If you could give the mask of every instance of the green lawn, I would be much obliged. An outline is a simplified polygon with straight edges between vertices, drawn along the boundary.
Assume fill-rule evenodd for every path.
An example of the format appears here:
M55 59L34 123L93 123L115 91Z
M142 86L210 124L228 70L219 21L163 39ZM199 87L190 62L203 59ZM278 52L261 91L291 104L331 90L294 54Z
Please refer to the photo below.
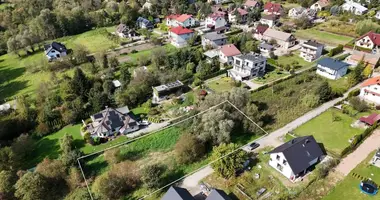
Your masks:
M277 60L276 59L277 65L282 65L284 66L289 65L291 66L298 65L302 67L309 66L311 65L311 63L306 61L298 55L301 53L297 51L293 52L292 53L290 56L279 56Z
M0 3L0 11L4 10L7 6L11 6L13 4L9 3Z
M376 152L373 152L368 155L368 157L354 169L351 172L348 176L346 176L344 180L337 184L335 188L332 189L328 195L323 198L323 200L335 200L339 199L350 200L380 200L380 193L374 196L370 196L365 194L361 192L359 188L360 180L352 175L352 173L356 173L363 177L372 179L375 183L380 184L380 168L373 166L368 163L374 154Z
M235 87L234 84L234 80L232 78L228 77L223 77L217 80L213 81L212 81L208 83L207 84L208 87L214 91L218 93L227 92L231 90L231 89Z
M334 108L332 108L294 130L293 133L298 136L313 135L318 142L323 143L324 147L329 151L337 155L339 155L343 149L347 147L350 143L347 141L355 135L361 134L365 130L358 128L352 128L350 125L357 119L349 116ZM340 120L333 121L333 115L336 115Z
M137 62L138 58L143 57L150 57L150 56L152 52L153 51L157 49L164 48L168 54L173 51L177 49L176 48L170 44L166 44L166 45L155 47L154 48L141 51L139 51L136 53L130 53L127 55L130 59L129 62Z
M267 72L263 77L255 78L252 81L252 82L260 84L264 84L272 82L276 80L284 77L289 75L288 73L280 71L269 71L271 72Z
M322 43L328 43L326 44L336 45L341 44L343 45L347 43L353 39L352 37L345 36L317 30L315 29L307 29L305 30L297 30L294 35L297 37L304 39L311 39L316 40Z

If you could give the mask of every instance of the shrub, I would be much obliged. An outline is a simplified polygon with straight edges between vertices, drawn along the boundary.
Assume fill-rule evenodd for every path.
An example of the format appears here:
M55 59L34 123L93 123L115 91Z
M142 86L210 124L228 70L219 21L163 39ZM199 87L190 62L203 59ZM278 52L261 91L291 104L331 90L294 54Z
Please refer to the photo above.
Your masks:
M327 55L331 57L340 53L344 51L343 50L344 46L340 44L341 45L339 45L336 47L330 50L329 54Z
M121 162L123 160L123 156L120 153L120 149L118 148L113 148L115 149L108 150L104 152L104 158L107 162L107 163L111 165L114 164Z
M334 159L330 160L324 163L319 165L317 168L316 172L316 176L318 180L325 178L328 174L331 169L338 165L339 161L338 159Z
M193 85L198 86L202 84L203 82L201 79L197 78L195 78L193 82Z
M163 174L164 174L166 170L166 166L165 166L158 164L152 164L154 165L149 165L143 168L142 173L141 181L149 188L158 188L162 186L163 184Z
M360 90L361 89L357 88L355 89L350 92L349 91L348 97L354 97L359 95L360 94Z
M350 105L354 107L353 108L359 112L362 112L368 109L368 106L365 101L360 100L360 98L356 97L351 97L349 100Z
M175 149L175 153L177 161L182 164L189 163L193 162L202 157L205 153L205 148L204 143L203 143L197 139L195 135L189 134L183 134L180 138L176 144Z
M138 53L138 51L134 49L129 53L136 54L134 53Z

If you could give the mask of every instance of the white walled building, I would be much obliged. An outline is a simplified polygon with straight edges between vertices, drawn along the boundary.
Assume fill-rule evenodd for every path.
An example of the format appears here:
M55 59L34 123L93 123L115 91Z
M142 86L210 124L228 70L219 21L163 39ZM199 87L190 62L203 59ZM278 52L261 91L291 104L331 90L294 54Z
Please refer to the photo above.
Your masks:
M234 44L227 44L223 46L222 46L219 51L219 61L226 64L231 65L233 64L233 57L236 56L241 55L241 52L236 47Z
M290 33L288 33L280 31L274 29L268 28L263 34L263 35L262 39L267 42L270 42L271 40L275 40L276 42L281 48L286 49L293 47L296 43L296 38Z
M67 50L64 44L57 42L51 42L53 43L44 46L45 56L49 59L47 60L52 61L56 59L59 59L67 55Z
M194 16L186 14L178 15L174 14L166 17L166 25L171 27L175 27L180 26L185 27L187 28L192 27L196 25L196 20L192 17Z
M323 58L322 60L318 61L317 67L317 71L316 73L329 79L336 80L340 78L346 74L349 64L330 58Z
M251 53L239 55L240 56L234 56L233 59L233 69L228 70L228 76L238 81L247 80L252 78L255 77L261 76L265 74L266 62L266 58L260 54L255 53L251 52Z
M324 154L320 146L315 140L313 136L305 136L296 138L277 147L269 152L270 158L269 165L271 166L286 177L292 181L299 177L301 177L311 170L312 166L319 162Z
M192 30L179 26L177 27L171 28L168 33L169 33L169 35L170 41L172 45L178 48L184 47L188 45L187 41L192 37L194 36L194 34L193 30Z
M378 77L374 77L367 80L361 85L361 88L359 96L362 99L370 103L374 103L378 105L380 105L380 76L376 76Z
M218 28L223 27L227 25L227 22L225 18L225 13L220 11L213 13L206 18L205 23L205 28L217 29Z
M356 40L355 45L362 48L371 49L375 52L378 53L380 49L380 34L372 31L369 32L363 35Z
M301 45L300 53L300 57L301 57L306 61L311 62L317 59L322 55L322 50L323 52L324 45L315 41L313 41L309 40Z
M341 6L342 10L346 11L347 12L351 12L356 15L361 15L365 14L368 10L367 8L358 3L352 1L348 1L346 0L346 3L345 3Z

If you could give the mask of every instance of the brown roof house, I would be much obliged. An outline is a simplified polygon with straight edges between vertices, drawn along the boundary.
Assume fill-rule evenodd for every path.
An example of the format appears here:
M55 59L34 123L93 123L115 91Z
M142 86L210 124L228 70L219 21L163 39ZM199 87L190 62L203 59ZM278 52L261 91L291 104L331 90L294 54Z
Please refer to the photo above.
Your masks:
M255 28L257 29L254 29L252 33L253 33L253 38L257 39L258 40L262 40L264 32L270 27L263 25L259 25Z
M263 37L262 39L268 42L272 41L270 40L275 40L276 42L281 48L286 49L290 48L295 45L296 41L296 38L290 33L288 33L280 31L273 29L269 28L263 33Z
M234 44L227 44L223 46L222 46L219 51L219 60L221 63L225 63L229 65L232 65L233 61L233 56L237 56L242 54L241 53Z
M367 65L371 66L372 68L376 68L374 67L378 66L380 58L380 54L372 54L359 51L354 50L351 56L348 58L347 62L352 65L356 65L361 61L362 61Z
M116 109L106 107L106 109L100 112L90 116L92 121L91 123L85 125L87 129L90 133L93 138L99 137L104 138L119 134L127 134L139 130L139 124L132 113L130 113L128 107L128 106Z

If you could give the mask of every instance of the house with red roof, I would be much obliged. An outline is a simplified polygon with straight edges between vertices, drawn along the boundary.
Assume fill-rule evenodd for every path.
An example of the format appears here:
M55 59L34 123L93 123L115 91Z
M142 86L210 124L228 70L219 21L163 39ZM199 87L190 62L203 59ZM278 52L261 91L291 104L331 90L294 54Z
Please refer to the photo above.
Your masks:
M222 46L221 46L219 50L219 61L226 64L231 65L233 64L233 56L237 56L242 54L241 53L239 49L233 44L227 44Z
M258 1L254 0L246 0L244 4L243 5L245 9L252 9L250 10L257 8L261 7L260 6L260 3Z
M369 32L363 35L356 40L355 45L359 47L373 50L373 52L380 52L380 34L372 31Z
M380 121L380 114L374 113L368 116L364 116L362 118L361 116L359 120L364 123L370 126L371 126Z
M257 28L253 30L253 37L256 39L261 41L263 37L264 32L270 27L263 25L259 25L256 27Z
M166 17L166 25L172 27L182 26L183 27L192 27L196 25L196 21L193 17L192 15L184 14L180 15L176 14L173 14Z
M366 80L366 81L362 83L359 96L361 99L371 103L376 103L374 104L380 105L380 76L378 76Z
M281 4L277 3L267 2L264 6L264 13L268 15L273 14L277 15L281 15L283 13L283 9Z
M247 22L248 15L248 11L245 11L247 10L240 8L236 8L238 9L235 9L229 12L228 17L229 22L234 23L243 23ZM240 16L240 20L236 20L239 18Z
M226 13L221 11L218 11L211 14L206 18L205 23L205 28L216 29L227 26Z
M192 37L194 36L194 31L190 29L185 28L181 26L176 26L178 27L173 27L168 31L169 35L170 41L172 45L178 48L184 47L188 45L187 41Z

